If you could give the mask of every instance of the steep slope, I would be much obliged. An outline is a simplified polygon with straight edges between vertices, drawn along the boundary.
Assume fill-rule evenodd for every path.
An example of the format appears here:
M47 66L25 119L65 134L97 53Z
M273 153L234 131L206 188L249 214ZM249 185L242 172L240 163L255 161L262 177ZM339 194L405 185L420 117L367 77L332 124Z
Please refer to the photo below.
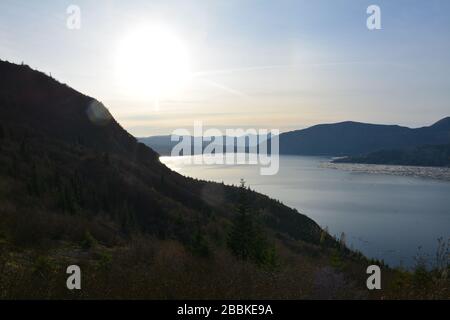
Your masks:
M309 218L265 196L245 189L186 178L170 170L159 162L157 154L124 131L100 103L28 67L0 61L0 270L0 298L137 298L199 298L275 297L287 294L287 285L296 274L300 264L314 270L325 264L326 258L316 258L305 264L302 252L313 252L319 257L338 247L338 243ZM73 263L83 268L83 292L70 292L65 286L65 268ZM248 232L231 234L243 205L244 196L246 209L255 221L243 225ZM284 272L293 273L275 283L266 274L265 268L277 269L282 260ZM231 238L235 248L246 247L253 252L248 262L231 251ZM351 261L361 261L361 256L346 249L341 252ZM289 296L298 297L303 292L292 286ZM300 275L297 282L310 280ZM283 258L276 258L275 251Z
M170 170L160 163L154 151L140 143L120 127L102 104L94 99L81 94L49 77L26 66L20 66L0 61L0 123L3 131L2 150L5 174L13 172L14 178L25 181L32 177L40 182L32 181L26 184L42 184L37 192L48 198L48 205L55 209L67 210L93 216L105 211L114 221L122 223L126 220L140 230L171 237L189 239L193 232L190 222L201 221L200 226L208 224L211 213L228 220L235 213L238 190L227 186L188 179ZM250 192L250 202L256 210L264 211L264 219L273 231L283 233L293 238L318 243L321 229L311 219L264 196ZM181 219L187 223L176 223Z
M11 122L40 131L46 134L71 143L80 143L96 150L116 152L125 154L135 151L136 146L135 139L120 127L104 106L94 99L81 94L44 74L33 70L27 66L18 66L13 64L0 62L0 78L1 118L3 122Z

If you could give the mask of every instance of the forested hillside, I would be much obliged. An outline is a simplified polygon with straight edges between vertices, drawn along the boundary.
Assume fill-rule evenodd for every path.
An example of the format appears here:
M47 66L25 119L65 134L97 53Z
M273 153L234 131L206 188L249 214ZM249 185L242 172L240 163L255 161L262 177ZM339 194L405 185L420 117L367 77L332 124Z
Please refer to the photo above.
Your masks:
M235 187L186 178L170 170L159 162L157 154L124 131L101 103L76 91L29 67L0 62L0 298L307 298L379 298L381 293L367 291L365 287L365 269L370 262L360 254L349 249L306 216L242 185ZM430 281L433 290L419 291L408 278L399 285L389 281L408 273L386 269L385 283L401 291L388 291L394 297L406 294L448 294L448 287ZM66 266L78 264L83 272L83 290L70 292L66 287Z

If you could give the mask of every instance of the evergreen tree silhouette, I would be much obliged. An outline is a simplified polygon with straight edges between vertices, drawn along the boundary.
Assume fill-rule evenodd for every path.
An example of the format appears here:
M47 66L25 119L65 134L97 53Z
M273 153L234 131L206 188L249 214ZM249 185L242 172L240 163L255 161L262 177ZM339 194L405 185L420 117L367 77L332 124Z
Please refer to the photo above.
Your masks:
M269 242L266 234L263 228L258 222L254 213L249 203L248 195L248 191L245 185L245 181L241 179L239 194L238 212L233 221L233 226L229 238L228 244L234 255L243 260L250 260L259 265L273 267L276 265L276 254L275 249Z
M231 232L229 240L229 246L232 251L234 255L241 259L246 260L250 258L252 253L253 238L254 236L253 231L253 222L249 212L248 198L247 197L245 187L245 181L241 178L241 182L239 195L238 212L233 222L233 226Z

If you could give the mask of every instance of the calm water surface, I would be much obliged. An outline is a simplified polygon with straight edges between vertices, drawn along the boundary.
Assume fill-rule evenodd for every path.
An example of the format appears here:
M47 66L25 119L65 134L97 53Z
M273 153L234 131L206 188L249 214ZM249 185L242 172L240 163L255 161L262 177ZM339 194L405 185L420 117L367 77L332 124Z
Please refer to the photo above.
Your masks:
M450 238L450 182L431 179L346 170L341 170L323 165L331 159L321 157L281 156L279 174L272 176L260 176L258 166L250 165L202 165L186 164L186 157L160 157L161 161L174 170L184 175L207 180L237 185L242 177L252 189L279 200L312 218L323 227L327 226L331 234L339 235L345 232L348 245L363 252L367 256L385 260L389 265L410 267L413 263L419 247L421 252L433 260L436 250L438 237Z

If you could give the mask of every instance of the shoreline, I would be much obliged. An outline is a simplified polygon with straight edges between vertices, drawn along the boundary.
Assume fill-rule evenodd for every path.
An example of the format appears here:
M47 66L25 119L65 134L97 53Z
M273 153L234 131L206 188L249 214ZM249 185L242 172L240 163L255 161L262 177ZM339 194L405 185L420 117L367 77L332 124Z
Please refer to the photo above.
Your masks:
M415 166L393 165L372 164L350 163L336 163L329 161L320 163L320 167L325 168L342 170L359 173L392 175L397 176L407 177L422 178L450 182L450 168L446 167L433 167Z

